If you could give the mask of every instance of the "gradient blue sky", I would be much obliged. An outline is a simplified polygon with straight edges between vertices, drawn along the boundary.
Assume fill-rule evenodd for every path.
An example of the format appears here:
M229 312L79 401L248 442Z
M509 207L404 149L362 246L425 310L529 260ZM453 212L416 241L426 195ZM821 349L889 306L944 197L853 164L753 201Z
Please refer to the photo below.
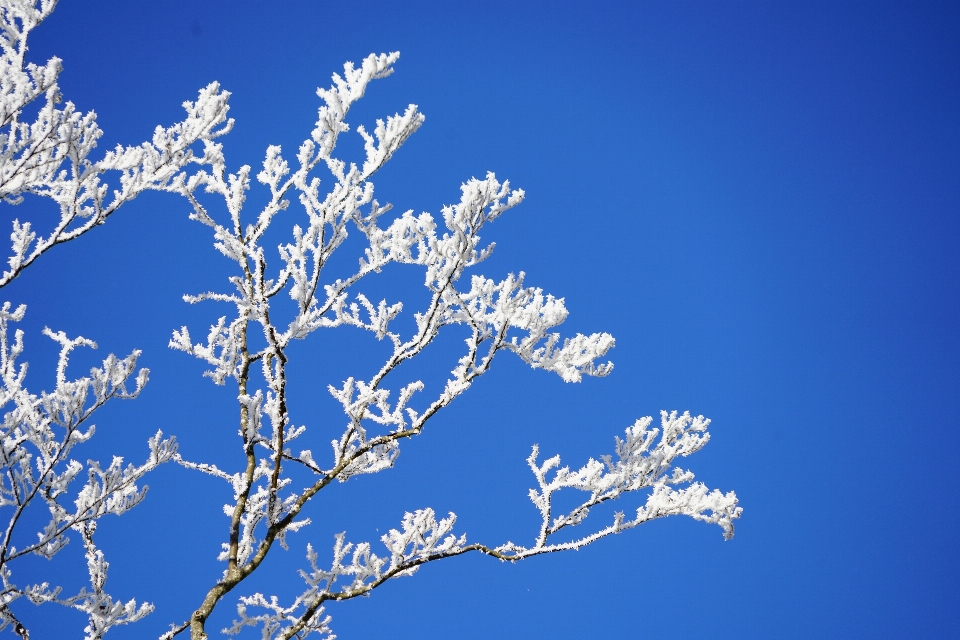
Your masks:
M458 528L479 542L531 541L538 517L525 495L533 480L524 461L532 443L574 465L612 450L613 437L640 416L684 408L713 418L713 441L685 463L709 486L736 491L745 510L733 541L723 542L720 529L682 518L658 521L575 553L538 558L513 566L476 556L435 563L362 599L329 607L339 638L700 638L928 638L960 635L960 508L960 342L957 337L960 221L960 8L952 3L567 2L531 3L115 2L65 0L31 39L32 59L63 58L63 95L99 117L105 147L147 139L153 127L180 119L180 104L213 79L230 91L236 128L224 141L230 167L260 163L267 144L281 144L289 155L308 133L331 73L371 52L401 50L396 75L373 84L351 119L365 124L416 102L428 120L375 180L379 197L403 209L432 211L458 199L460 182L491 170L527 191L527 200L486 231L499 248L479 272L493 278L524 269L530 282L568 300L567 332L609 331L617 337L612 376L574 386L503 356L492 372L403 450L396 469L335 487L313 507L311 525L241 592L299 593L306 541L328 555L334 532L346 530L351 540L375 540L407 511L427 506L459 514ZM141 348L152 380L140 399L106 408L84 456L143 458L146 438L159 428L177 435L186 457L229 462L236 432L235 391L201 379L201 363L166 347L172 329L188 323L197 336L226 309L181 303L181 294L223 287L230 264L212 249L207 229L188 220L185 201L148 193L91 234L50 254L4 291L4 299L27 303L27 356L36 388L52 387L52 348L39 332L43 325L100 341L98 356ZM216 481L170 466L153 475L149 499L133 512L102 524L99 536L110 561L110 592L155 602L158 610L145 621L108 637L145 639L186 618L222 571L215 559L228 522L219 508L231 495ZM312 427L313 450L322 452L342 422L325 390L375 354L369 336L317 335L294 355L294 420ZM47 607L21 610L35 640L82 628L81 616ZM37 560L20 570L77 585L67 575L83 569L79 543L51 563ZM425 353L427 376L448 372L456 339ZM421 280L418 270L396 270L380 281L385 294ZM5 217L53 216L48 202L28 202ZM223 604L208 628L226 627L235 611ZM94 359L76 360L78 375Z

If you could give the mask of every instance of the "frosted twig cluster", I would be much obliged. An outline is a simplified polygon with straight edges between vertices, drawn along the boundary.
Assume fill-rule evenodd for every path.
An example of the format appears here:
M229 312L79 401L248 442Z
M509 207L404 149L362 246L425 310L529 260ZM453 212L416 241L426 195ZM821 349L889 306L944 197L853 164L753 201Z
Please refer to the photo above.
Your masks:
M13 220L12 251L7 261L10 268L0 275L0 287L6 284L53 246L74 239L105 221L118 208L145 190L165 189L184 180L183 167L197 159L190 147L199 140L209 140L229 131L233 123L226 119L228 94L212 83L200 91L197 101L183 103L187 116L183 121L167 128L156 127L152 139L137 146L117 147L95 161L89 158L102 134L93 112L80 113L70 101L63 103L57 82L62 62L54 57L41 66L25 61L28 34L53 11L57 0L2 0L0 8L0 199L18 205L27 193L52 199L59 207L60 219L48 231L38 232L33 223ZM119 172L119 188L111 191L101 178L109 171ZM22 121L25 108L41 100L38 116L31 122Z
M161 431L148 441L149 455L143 465L123 465L123 459L116 456L106 468L92 460L85 466L71 457L74 447L89 440L96 430L89 422L92 414L112 398L136 398L148 378L147 369L135 370L139 350L120 360L111 354L87 376L69 381L66 371L71 353L77 347L97 348L95 343L81 337L72 340L62 332L43 331L61 345L54 390L34 395L23 386L28 366L17 361L23 350L23 331L17 330L10 336L10 324L23 320L25 305L13 310L8 302L0 310L0 406L7 408L0 426L0 513L6 521L0 541L1 619L19 625L9 606L23 595L35 604L58 602L88 614L87 639L99 638L112 626L137 621L153 609L147 603L138 608L133 599L124 604L115 601L103 590L108 565L94 541L97 520L108 514L120 515L141 502L147 491L137 483L151 470L172 458L176 451L175 439L163 439ZM45 583L19 587L13 580L12 562L30 553L52 559L67 543L69 530L79 531L85 548L92 591L83 590L75 596L61 597L61 589ZM17 528L28 508L42 503L50 514L47 524L30 539ZM87 476L70 507L63 503L72 492L71 484ZM134 389L126 388L132 376Z
M0 311L0 406L4 410L0 434L0 575L0 630L10 624L25 639L29 633L13 613L12 604L23 597L37 605L54 601L87 614L86 639L101 638L111 627L139 620L153 609L152 605L116 601L104 590L108 564L93 540L98 520L107 514L121 515L144 499L147 487L139 484L144 475L176 454L174 438L163 439L160 431L148 441L149 453L143 465L126 464L117 456L105 467L92 460L85 465L72 458L74 448L93 437L92 414L112 398L135 398L147 380L147 369L135 370L139 350L120 360L111 354L86 377L68 380L67 367L71 353L78 347L97 348L94 342L45 329L43 333L61 345L53 391L34 394L24 386L27 364L19 361L23 351L23 332L10 326L24 318L25 308L4 302ZM7 285L52 247L79 237L145 190L169 189L188 180L182 169L199 160L190 147L228 132L233 122L226 119L228 95L214 83L201 90L197 101L183 103L187 118L169 128L157 127L150 141L131 147L118 146L96 161L91 156L101 135L94 112L80 113L71 102L64 102L57 84L62 62L54 57L41 66L26 61L28 35L55 9L56 0L0 0L0 198L9 205L19 205L27 195L51 199L59 210L59 219L50 224L13 221L8 269L0 275L0 287ZM82 539L91 587L71 596L62 595L62 588L45 583L22 586L14 582L13 562L30 553L50 559L68 543L71 529ZM39 531L26 533L26 513L43 508L49 512L49 522ZM117 171L118 187L111 192L103 176Z
M688 456L703 447L710 438L706 430L710 422L702 416L692 417L686 412L682 415L661 411L661 429L650 429L651 417L642 418L626 430L624 439L616 438L616 460L610 455L601 456L601 462L590 458L586 465L576 471L560 466L559 455L538 463L539 448L535 445L527 461L537 480L540 489L530 489L530 499L541 513L542 521L535 545L528 549L509 543L499 550L518 558L546 552L578 548L607 535L629 529L652 519L670 515L684 515L721 526L726 539L732 538L734 531L733 520L739 517L741 511L734 492L724 494L717 490L710 491L700 483L692 483L693 473L672 465L676 458ZM592 507L617 498L624 493L652 487L645 505L637 509L635 518L625 521L623 512L617 512L611 525L582 538L567 542L550 543L549 538L567 527L578 525L585 519ZM590 495L581 504L567 513L555 514L552 502L553 494L564 488L578 489ZM678 485L690 485L680 489L674 489Z
M204 341L195 342L186 326L174 332L170 345L206 362L206 375L219 385L234 380L238 387L238 471L178 458L182 465L226 480L234 496L223 508L230 522L220 559L226 563L223 573L188 620L171 628L168 639L189 628L193 640L207 639L206 623L220 601L262 565L276 541L286 548L286 536L310 523L301 513L313 496L333 483L386 470L396 462L403 439L421 434L427 422L489 370L498 352L512 352L533 368L554 372L567 382L609 374L613 364L602 360L615 341L608 333L563 337L555 330L567 317L564 301L526 284L523 272L495 281L466 271L488 258L494 246L481 244L480 230L523 200L523 192L489 174L462 184L459 203L442 207L442 221L409 211L387 220L390 207L376 201L371 177L424 121L416 106L377 122L372 132L356 127L364 143L364 159L356 164L334 156L339 135L350 130L345 117L371 81L390 75L399 54L370 55L358 67L348 62L329 88L317 90L322 102L314 128L290 165L277 146L268 147L257 181L269 191L266 204L254 216L241 215L251 183L251 166L229 173L220 144L204 140L203 170L167 188L180 193L192 204L191 218L211 228L216 249L236 264L230 291L184 296L187 302L228 302L234 309L211 326ZM559 457L537 463L537 447L528 461L540 487L530 493L544 520L533 546L466 544L466 537L453 535L454 514L438 521L430 508L406 514L400 528L382 537L389 553L379 558L368 543L352 544L337 536L331 568L321 569L312 546L308 546L309 571L301 572L308 589L289 605L259 593L239 598L238 619L226 632L235 633L248 626L260 627L264 639L300 637L313 633L333 638L323 602L363 596L391 577L408 575L424 563L476 550L510 562L543 553L573 549L655 518L679 513L720 525L728 538L740 513L735 494L709 490L671 463L700 449L708 440L705 418L664 413L661 429L649 429L650 418L638 421L617 444L616 456L589 461L579 472L559 467ZM347 420L329 456L292 445L307 429L294 423L287 405L287 368L291 341L344 325L366 330L388 345L388 356L365 377L352 376L328 388ZM427 303L413 314L412 331L394 328L404 306L400 301L373 301L358 289L363 279L391 264L422 267ZM445 387L429 394L422 381L394 381L400 365L418 355L451 324L466 332L465 349L455 358ZM583 521L593 506L643 488L651 493L631 520L618 513L611 525L572 541L556 541L552 536ZM278 247L280 266L270 269L262 239L296 196L306 218L293 224L291 239ZM335 279L324 271L351 231L362 235L365 247L355 270ZM564 487L587 492L588 498L569 514L554 514L551 496ZM201 191L222 198L227 212L222 223L207 210ZM292 471L313 474L305 488L293 488ZM323 194L314 172L324 166L332 181ZM284 292L293 304L275 303Z

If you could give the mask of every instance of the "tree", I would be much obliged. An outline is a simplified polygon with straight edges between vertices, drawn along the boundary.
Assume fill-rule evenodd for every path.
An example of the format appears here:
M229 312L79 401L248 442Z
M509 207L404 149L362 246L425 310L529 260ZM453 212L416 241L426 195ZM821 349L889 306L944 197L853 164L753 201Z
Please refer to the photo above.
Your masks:
M8 347L5 324L23 316L6 305L2 319L4 383L16 408L5 416L3 506L13 509L9 533L21 511L39 494L54 515L39 544L13 552L0 547L6 598L0 613L17 625L9 605L22 594L36 603L58 601L88 613L87 638L99 638L112 626L134 621L149 612L151 606L115 603L102 590L107 565L93 541L96 520L107 513L121 513L144 498L136 484L145 473L168 460L226 481L234 495L225 509L229 522L221 555L225 568L191 616L162 637L170 639L189 629L193 639L207 638L206 622L216 607L264 563L277 543L286 549L289 536L311 523L302 512L313 497L357 475L378 473L395 465L402 441L421 434L429 421L488 371L497 353L512 352L533 368L554 372L567 382L609 374L613 365L602 360L615 341L605 332L562 338L555 330L568 316L563 300L526 285L523 272L495 281L473 273L462 287L461 277L491 254L494 245L481 245L480 229L522 201L524 193L491 174L462 184L460 203L442 208L444 231L429 213L386 216L392 208L376 201L371 177L425 121L415 105L378 123L371 133L358 125L366 156L359 166L334 156L349 110L373 81L391 75L398 53L370 55L357 67L348 62L329 88L317 90L322 102L316 124L290 167L277 146L268 147L257 181L268 190L266 205L253 217L243 211L251 184L248 164L229 174L218 136L228 131L226 94L214 83L202 91L182 124L155 132L153 143L110 152L97 164L86 159L99 137L92 115L79 116L70 104L57 111L56 59L42 69L23 63L26 35L55 7L53 1L0 3L6 32L4 102L10 134L4 140L5 197L14 204L23 193L51 197L61 205L61 223L48 237L36 237L27 223L14 222L10 279L53 245L77 237L145 188L175 193L190 201L193 219L211 228L216 249L237 264L231 292L184 296L188 302L226 302L234 308L211 327L204 342L195 343L186 327L175 331L169 345L204 360L214 384L237 384L237 468L225 469L180 455L173 439L151 438L148 463L123 470L118 459L105 470L93 462L73 513L59 504L81 467L67 458L72 447L93 434L79 428L110 397L133 397L146 381L146 372L139 373L134 392L123 386L135 369L137 352L122 361L111 357L89 377L67 383L65 370L71 349L91 342L48 332L63 347L55 393L33 396L21 389L22 375L13 362L23 348L19 332ZM423 564L476 551L510 563L545 553L575 549L656 518L681 514L719 525L728 539L741 512L734 492L710 491L673 462L707 444L709 419L662 411L659 429L642 417L615 440L614 452L573 471L556 456L541 461L536 445L527 461L538 485L529 495L542 520L531 545L474 543L455 531L456 515L439 518L429 507L407 513L398 527L380 538L387 551L378 556L372 544L347 542L345 532L335 537L332 560L324 562L309 543L303 593L289 602L258 593L240 596L231 635L249 626L260 628L264 638L333 636L324 604L368 594L390 578L411 575ZM328 386L347 419L329 458L292 445L307 432L289 415L287 391L290 344L319 330L347 326L370 331L387 346L388 357L376 370ZM85 544L93 589L65 599L48 586L16 588L6 563L28 551L53 556L72 528ZM415 328L406 335L394 323L404 309L401 302L369 300L358 287L390 264L422 267L429 302L413 316ZM467 337L444 388L433 394L420 380L400 381L402 365L417 356L442 332L460 327ZM632 516L619 511L608 525L570 539L559 534L583 523L592 507L644 489L650 492ZM269 266L264 238L273 223L285 218L294 194L307 217L279 247L279 268ZM344 278L331 278L328 265L351 231L361 234L366 245L356 270ZM120 190L108 204L99 175L108 170L122 170ZM42 94L47 100L34 126L18 124L23 108ZM579 504L568 511L555 508L554 495L564 488L584 492ZM223 200L225 215L210 213L208 195ZM322 194L318 169L329 170L333 185ZM39 478L29 471L34 457L44 466ZM200 167L190 176L182 170L189 164ZM202 155L189 151L192 144L202 144ZM27 501L17 493L31 486Z

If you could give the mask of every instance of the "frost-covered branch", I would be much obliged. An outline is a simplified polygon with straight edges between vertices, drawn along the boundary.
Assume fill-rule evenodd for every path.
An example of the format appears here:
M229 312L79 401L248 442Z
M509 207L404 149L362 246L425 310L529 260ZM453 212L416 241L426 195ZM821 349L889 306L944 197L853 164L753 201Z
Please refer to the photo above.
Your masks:
M101 135L94 112L82 113L69 101L64 103L57 82L62 67L59 58L52 58L43 66L25 61L28 34L55 9L56 0L3 0L0 4L0 112L0 199L18 205L26 193L51 199L59 207L60 217L49 232L38 232L33 223L14 220L11 236L12 252L7 261L10 267L0 277L0 286L4 286L53 246L73 239L105 221L118 208L145 190L177 189L186 179L183 168L199 159L191 147L200 141L207 149L215 138L230 130L233 122L226 119L228 95L215 82L200 91L197 101L183 103L187 118L169 127L156 127L151 140L132 147L118 146L99 160L90 159ZM119 187L112 191L102 179L107 172L119 172ZM36 119L24 122L24 111L40 101Z
M87 376L72 380L66 376L71 352L81 346L96 348L96 344L82 337L70 339L63 332L43 331L61 345L54 390L33 395L24 385L27 363L17 362L23 351L23 331L15 330L11 340L10 325L24 319L25 305L12 310L9 302L0 307L0 407L6 408L0 428L0 517L5 524L0 539L0 579L2 583L0 619L17 625L9 606L23 595L33 603L58 602L89 614L88 639L100 638L110 627L135 621L150 612L151 605L117 604L103 590L108 565L92 540L97 521L107 514L120 515L138 504L146 494L147 486L138 486L143 476L176 454L175 439L163 439L161 431L148 441L149 455L142 465L125 464L116 456L106 468L91 460L85 466L72 457L73 449L93 437L95 429L88 419L111 398L136 398L147 380L147 369L135 370L139 350L120 360L111 354ZM13 580L13 561L29 553L52 559L67 543L70 529L79 533L84 541L93 591L61 599L60 588L44 584L19 587ZM23 517L31 507L38 509L43 505L49 513L48 524L31 536L23 532ZM86 480L77 491L73 483L86 476ZM132 377L134 389L126 388ZM65 504L73 494L72 507Z
M96 525L96 521L87 521L79 528L84 544L89 576L92 589L88 592L84 587L77 595L64 599L56 599L59 603L76 609L88 615L89 622L85 630L85 640L99 640L112 627L137 622L155 609L152 604L144 603L138 608L135 600L132 599L125 603L114 601L103 589L109 565L105 560L103 552L97 548L93 540Z
M91 414L113 398L135 398L147 381L147 369L135 373L139 350L120 360L111 354L86 377L69 381L66 373L70 355L78 347L97 347L92 341L45 329L43 333L61 345L53 392L36 394L25 389L26 363L17 363L23 349L23 332L10 333L10 324L21 321L26 307L4 303L0 315L0 404L5 411L0 429L0 523L6 523L0 534L0 628L10 624L23 639L29 634L11 610L12 603L23 595L36 604L55 601L88 614L87 639L99 638L113 626L134 622L150 612L152 606L116 602L103 590L108 564L92 539L98 520L108 514L120 515L142 501L147 489L139 484L146 473L175 456L175 440L162 438L160 431L148 441L149 455L143 465L126 464L117 456L105 467L92 460L85 465L71 457L74 448L94 435ZM14 219L8 267L0 276L2 288L52 247L74 239L102 223L121 206L146 190L178 190L187 179L184 168L204 158L216 138L229 130L233 122L226 119L228 95L215 82L200 91L197 101L183 103L187 117L171 127L157 127L149 141L130 147L117 146L98 160L91 156L102 134L93 112L82 113L70 102L63 101L58 83L62 61L53 57L41 66L26 60L28 35L56 8L56 0L0 0L0 199L15 206L28 195L52 199L60 213L49 225ZM50 559L68 542L71 529L83 539L92 589L62 598L60 588L44 584L20 587L13 580L13 562L30 552ZM23 531L28 511L49 511L47 526L32 536ZM117 173L113 190L103 179L110 172ZM199 142L205 148L199 158L194 148Z
M432 509L426 509L404 514L400 530L392 529L380 538L389 554L381 558L372 552L370 543L345 543L345 533L336 535L331 569L321 569L317 563L318 557L311 545L307 545L307 557L312 570L299 572L308 587L288 608L280 606L275 595L268 600L260 592L241 599L237 608L239 618L225 633L236 634L245 626L262 626L263 638L279 638L304 637L310 633L329 634L327 638L333 638L329 625L331 618L324 614L323 603L329 600L345 600L366 594L390 578L412 575L424 563L461 554L469 549L465 547L466 536L457 537L451 533L456 520L454 513L438 521ZM252 616L248 613L249 607L258 607L268 611ZM343 577L348 581L340 590L334 590L335 585Z
M733 521L740 516L741 511L735 494L709 490L700 483L692 483L694 476L690 471L671 466L677 457L685 457L699 450L710 438L706 430L710 421L701 416L693 417L687 412L681 415L661 411L661 429L648 429L653 419L648 417L639 420L626 430L624 439L616 438L616 459L609 455L602 456L600 462L592 458L576 472L560 465L559 455L537 464L539 449L536 445L527 461L538 482L539 489L530 489L530 499L541 513L542 524L534 546L528 549L509 544L508 550L518 558L550 551L578 548L607 535L631 528L650 520L669 515L684 515L721 526L727 540L734 535ZM624 513L617 512L613 524L581 539L562 543L549 543L548 538L567 527L578 525L587 517L591 508L626 493L648 488L652 489L645 505L638 508L634 519L624 521ZM564 514L555 515L552 501L554 493L565 488L577 489L590 495L578 506ZM690 484L680 490L673 487Z
M530 490L530 498L542 515L542 525L533 546L525 547L509 542L494 548L480 543L467 544L467 536L454 534L455 514L438 521L430 508L405 514L399 530L393 529L380 538L388 553L377 557L369 543L347 544L343 533L336 536L330 568L319 568L317 554L309 543L306 552L310 570L300 572L308 587L287 607L281 606L275 595L268 599L261 593L239 598L238 619L225 633L236 634L245 626L261 627L264 639L303 637L313 632L331 637L330 616L325 614L324 603L366 595L390 578L412 575L423 564L476 551L511 563L537 555L575 549L649 521L671 515L684 515L721 526L727 540L734 534L733 522L742 512L734 492L709 491L702 483L693 483L693 473L671 465L678 458L697 452L709 439L707 418L661 412L661 429L649 428L653 418L642 418L626 430L624 439L616 438L615 456L601 456L602 463L592 458L577 472L560 466L559 455L537 464L538 446L527 460L540 488ZM612 524L567 542L551 542L549 538L563 529L582 524L593 506L643 489L650 489L645 504L637 509L635 517L626 521L622 512L616 512ZM568 488L586 492L589 496L569 513L552 515L554 493ZM266 610L250 616L250 607Z
M239 419L236 470L177 458L182 465L227 482L233 497L222 508L230 521L219 558L226 566L187 623L172 626L165 639L189 629L193 640L207 639L206 622L224 597L257 570L277 542L286 549L288 535L310 524L303 511L316 494L338 482L387 470L397 462L403 440L421 434L427 423L489 371L497 353L512 352L532 368L553 372L568 383L609 374L613 365L604 358L615 342L608 333L564 337L557 329L568 315L564 300L527 285L523 272L496 280L468 272L489 257L495 245L480 242L487 225L523 200L524 193L490 173L462 184L459 203L442 207L440 221L427 212L386 217L392 208L375 200L372 176L425 120L414 105L377 123L372 132L356 127L364 142L362 162L349 162L336 156L338 135L348 131L347 113L372 80L390 75L398 53L370 55L358 67L348 62L329 88L317 90L322 102L314 128L290 164L279 146L269 146L256 180L270 192L265 205L252 215L244 213L252 168L246 164L230 174L220 146L208 143L199 173L170 187L192 203L191 218L212 229L214 247L234 264L229 290L184 296L186 302L225 302L233 308L209 328L206 339L196 342L186 326L174 332L169 346L197 357L209 367L205 374L217 384L236 382ZM353 545L338 536L330 569L320 569L312 546L307 548L312 570L303 574L308 589L287 606L274 596L259 593L239 598L239 619L225 632L238 633L247 626L260 627L264 639L332 635L323 602L365 595L389 578L412 573L420 564L476 550L507 561L577 547L657 517L680 513L721 525L729 536L739 511L735 495L708 491L698 484L674 488L693 479L687 471L665 476L675 456L692 454L706 442L705 419L665 415L662 437L640 420L617 445L618 460L591 461L579 472L559 468L557 457L538 466L535 452L529 462L541 485L533 495L545 521L532 547L467 545L465 537L453 536L454 515L438 521L430 508L406 515L401 527L382 538L390 554L379 558L367 543ZM372 371L327 386L347 420L328 458L292 444L308 431L294 422L286 404L290 343L319 331L347 326L369 332L386 345L386 359ZM413 314L413 329L399 330L395 321L406 309L401 301L371 299L358 289L364 279L392 265L421 269L428 302ZM421 380L395 381L403 364L421 354L443 331L465 332L465 349L451 364L451 375L442 389L428 390ZM647 502L629 522L617 515L614 524L574 541L555 542L551 536L582 521L592 506L638 489L651 489ZM351 233L361 233L365 246L356 268L337 278L328 276L327 264ZM291 222L291 239L278 246L279 263L268 265L268 249L260 243L270 225L288 215L295 195L301 219ZM574 512L554 517L551 498L562 487L587 491L589 496ZM224 214L213 215L198 195L201 190L223 199ZM325 168L329 183L322 195L316 171ZM293 481L293 469L312 479ZM293 303L282 306L284 291Z

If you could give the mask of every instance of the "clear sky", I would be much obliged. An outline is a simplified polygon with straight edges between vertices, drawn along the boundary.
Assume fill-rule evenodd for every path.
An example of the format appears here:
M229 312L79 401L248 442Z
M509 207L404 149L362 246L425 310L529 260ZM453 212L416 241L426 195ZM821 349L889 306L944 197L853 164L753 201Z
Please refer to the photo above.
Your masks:
M336 532L374 542L408 510L455 511L470 540L531 542L539 516L525 495L534 482L524 461L532 444L574 466L613 449L613 437L639 417L674 408L712 417L713 441L684 462L707 486L736 491L745 510L733 541L723 542L720 529L684 517L658 521L573 553L536 558L513 566L478 556L447 560L385 585L370 597L328 607L339 638L942 638L960 635L960 428L960 217L960 10L955 3L581 2L115 2L63 0L30 40L33 61L63 58L62 90L80 109L97 111L105 148L146 140L155 126L180 120L181 104L214 79L230 92L235 129L224 141L229 166L260 165L267 144L280 144L290 155L308 134L330 74L372 52L401 51L395 75L372 85L350 119L367 124L416 102L428 119L375 180L379 197L402 210L433 212L458 199L460 182L492 171L528 192L526 201L486 230L497 251L478 271L493 279L524 269L529 282L568 301L568 332L608 331L617 337L612 376L570 386L505 354L486 377L404 449L395 469L336 486L312 508L315 524L300 532L242 592L298 594L307 541L326 559ZM187 219L188 204L171 195L147 194L126 207L100 229L49 254L4 291L4 299L27 303L26 339L32 386L51 388L53 348L39 333L43 325L99 341L99 356L141 348L152 379L139 400L111 405L97 418L98 435L80 456L144 458L146 438L159 428L178 437L185 457L229 462L237 454L235 390L201 378L202 363L166 347L172 331L187 323L198 337L227 308L183 304L180 295L225 287L230 264L214 250L207 229ZM215 560L228 523L219 507L231 497L223 483L171 466L154 474L148 499L127 516L103 522L99 535L110 564L109 592L155 602L155 614L109 638L148 638L187 618L223 569ZM313 451L321 453L342 424L325 389L369 354L371 338L348 333L313 336L291 367L294 420L310 427ZM83 627L82 617L49 606L22 612L34 640L65 637L57 629ZM63 576L83 567L78 541L53 562L31 561L31 571L79 588ZM419 270L385 273L382 292L421 282ZM425 355L427 376L442 377L451 341ZM28 202L4 216L46 216L50 202ZM225 602L207 628L226 627L236 614ZM616 508L630 510L638 500L628 496Z

